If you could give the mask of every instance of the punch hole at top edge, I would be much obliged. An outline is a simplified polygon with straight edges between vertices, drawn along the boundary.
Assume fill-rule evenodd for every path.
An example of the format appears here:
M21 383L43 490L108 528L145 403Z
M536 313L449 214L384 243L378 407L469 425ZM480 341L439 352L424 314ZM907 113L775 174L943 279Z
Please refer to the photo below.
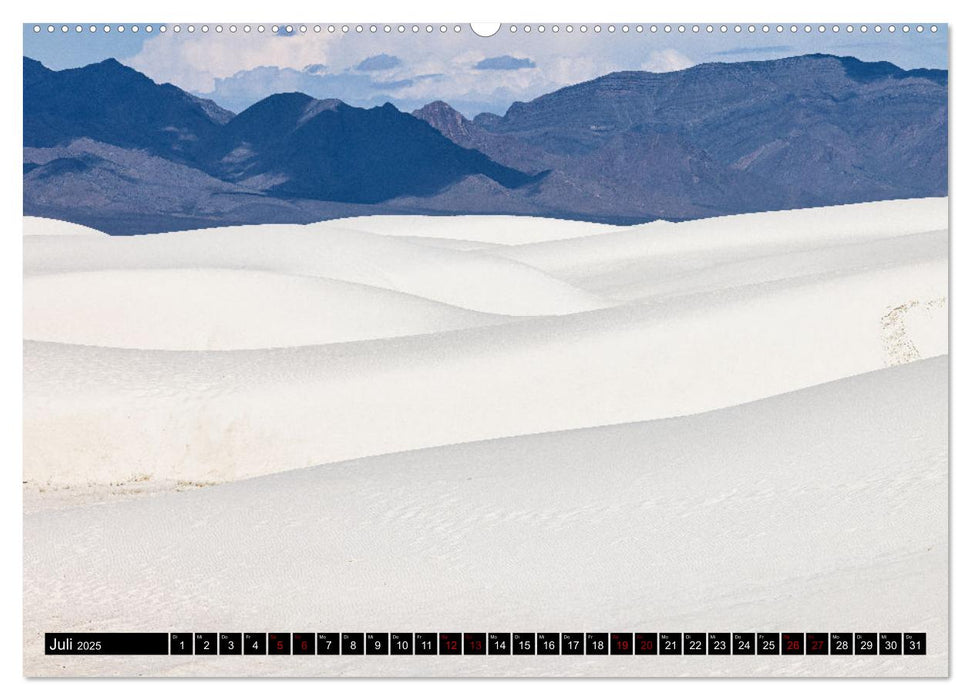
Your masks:
M486 38L495 35L499 30L501 26L501 23L492 23L474 22L470 25L474 34L480 37Z

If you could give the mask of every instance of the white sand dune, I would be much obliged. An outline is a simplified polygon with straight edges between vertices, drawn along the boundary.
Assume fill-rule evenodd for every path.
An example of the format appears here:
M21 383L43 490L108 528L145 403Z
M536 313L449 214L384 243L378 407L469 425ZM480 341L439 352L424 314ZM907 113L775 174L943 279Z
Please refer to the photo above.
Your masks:
M326 308L334 290L282 314L280 324L269 319L282 305L258 299L264 284L239 292L262 321L250 329L242 303L223 325L205 320L233 306L234 283L198 270L196 297L219 287L223 296L197 303L187 294L155 321L136 318L156 301L152 291L132 293L133 302L110 303L116 273L90 271L126 265L130 290L145 273L172 275L151 266L177 262L251 264L309 274L350 258L318 237L275 227L261 235L257 226L241 230L239 246L230 246L229 230L82 242L75 257L66 246L34 247L28 279L28 336L92 345L166 348L216 346L206 328L219 328L221 347L247 347L264 340L267 349L214 352L167 352L27 341L25 348L24 403L25 479L33 483L74 484L115 482L138 478L220 481L372 455L484 439L677 416L726 407L947 352L947 255L939 233L913 234L907 207L892 201L887 218L873 205L847 207L853 217L863 216L856 244L844 207L827 210L835 225L819 250L799 253L746 258L641 283L656 290L640 301L581 313L514 320L483 316L477 326L445 331L477 321L459 310L408 300L414 315L402 314L387 299L357 290L345 300L372 303L373 319L355 318L356 306L340 311ZM735 239L764 238L760 224L766 216L780 239L809 238L808 212L793 212L795 233L784 228L781 214L756 214L729 228L719 246L752 251ZM363 257L362 237L371 251L383 240L423 261L427 252L472 260L475 265L490 256L452 251L413 251L417 246L368 234L343 233L328 239ZM337 338L327 326L291 328L295 319L309 320L328 317L346 337L371 334L382 324L416 336L283 348L311 338ZM77 304L62 301L65 267L101 276L102 282L80 285ZM529 286L504 289L485 283L475 294L521 295L528 307ZM935 227L940 223L926 200L910 204ZM890 232L882 239L869 218L885 219ZM119 329L111 327L119 307L132 309ZM181 314L197 305L205 314L191 324ZM92 315L70 322L74 309L88 309ZM370 272L361 257L351 272ZM389 270L397 259L378 258ZM844 245L830 248L834 236Z
M23 216L23 236L94 236L107 237L105 233L92 228L77 224L58 220L32 216Z
M438 244L449 240L482 245L514 245L549 241L566 240L626 230L624 227L578 221L522 216L488 215L433 216L403 215L351 217L313 224L315 228L339 227L389 236L428 239L429 243Z
M356 340L393 337L488 325L508 320L388 290L322 278L233 269L146 269L142 270L105 270L43 275L26 278L24 286L24 335L25 339L110 347L173 350L211 350L252 349L347 342Z
M889 268L677 297L671 300L413 337L286 349L211 353L173 353L29 342L25 345L25 480L56 483L118 481L144 475L165 478L217 481L357 457L481 439L684 415L742 403L915 359L947 353L946 259ZM894 316L893 309L911 304L911 311ZM909 336L909 328L919 326L919 336Z
M784 280L812 279L905 266L916 263L948 259L948 231L941 230L876 240L827 246L822 245L812 249L791 249L780 252L752 251L746 254L705 261L695 269L671 269L650 258L631 261L623 268L605 272L601 270L583 276L581 285L602 295L625 301L659 300L666 297L770 284Z
M289 472L198 491L28 515L25 519L25 672L29 675L153 674L250 675L942 675L947 673L947 359L941 358L878 371L753 403L689 417L442 447ZM929 654L922 657L592 657L43 657L42 632L55 630L335 631L746 631L927 631Z
M714 218L677 224L658 222L576 240L541 242L491 250L496 255L523 262L598 295L620 301L636 301L668 295L759 284L796 277L870 269L931 258L946 259L948 214L946 197L917 200L905 200Z
M545 241L517 246L500 252L504 256L568 278L581 278L625 271L633 264L651 263L644 273L659 271L668 275L699 270L710 265L809 250L823 250L839 246L882 240L949 228L947 198L912 199L718 217L680 223L656 222L578 239Z
M462 251L482 251L492 248L503 247L503 244L495 243L487 243L479 241L453 238L442 238L430 236L411 235L394 236L398 240L426 246Z
M63 240L25 239L24 252L26 275L102 270L181 269L237 269L319 277L382 288L480 312L513 315L534 315L565 314L604 307L606 302L589 293L524 264L476 252L437 248L379 235L314 224L310 226L288 225L244 226L150 235Z

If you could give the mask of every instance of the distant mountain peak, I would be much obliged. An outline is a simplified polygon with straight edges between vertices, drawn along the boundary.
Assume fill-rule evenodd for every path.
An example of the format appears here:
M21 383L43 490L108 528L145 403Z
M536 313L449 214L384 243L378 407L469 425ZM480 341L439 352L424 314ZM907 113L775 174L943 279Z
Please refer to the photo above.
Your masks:
M135 69L120 62L114 58L108 58L99 62L83 67L67 70L84 71L94 74L115 76L120 79L124 79L159 85L149 77Z
M299 123L303 123L312 119L323 112L328 111L334 111L347 105L340 100L331 98L332 99L315 99L308 103L306 105Z
M193 96L170 84L158 84L140 72L111 58L83 67L52 72L34 60L24 58L24 146L48 146L63 145L77 138L87 137L111 145L144 149L151 153L182 162L194 162L197 148L227 121L230 114L213 103Z
M446 115L452 118L459 118L464 119L463 115L446 102L441 100L437 100L427 104L420 108L413 111L414 116L421 114L426 115Z
M336 110L348 105L337 99L318 99L301 92L286 92L271 95L255 103L235 117L237 121L244 122L255 119L277 118L283 123L302 124L312 119L323 112Z
M434 101L412 112L413 116L426 122L453 140L459 142L459 138L463 136L467 137L472 123L445 101Z

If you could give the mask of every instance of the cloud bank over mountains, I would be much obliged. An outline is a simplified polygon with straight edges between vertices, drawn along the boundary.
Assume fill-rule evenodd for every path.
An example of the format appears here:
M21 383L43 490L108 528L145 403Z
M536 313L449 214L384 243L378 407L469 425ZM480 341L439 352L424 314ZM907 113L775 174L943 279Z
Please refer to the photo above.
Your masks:
M513 102L530 100L563 87L621 70L676 71L705 62L761 60L813 53L851 55L864 60L887 60L903 68L947 68L947 31L869 34L864 37L844 32L741 31L651 32L648 25L639 34L633 24L625 34L620 25L613 33L546 28L512 33L507 26L488 39L474 35L467 27L413 31L409 24L401 33L394 24L386 33L382 25L333 32L291 25L292 32L173 31L89 37L81 43L75 37L24 30L24 53L54 69L78 67L113 57L160 83L168 82L239 113L269 94L297 90L322 99L337 97L358 107L379 106L388 100L408 111L442 99L470 118L481 112L503 113Z

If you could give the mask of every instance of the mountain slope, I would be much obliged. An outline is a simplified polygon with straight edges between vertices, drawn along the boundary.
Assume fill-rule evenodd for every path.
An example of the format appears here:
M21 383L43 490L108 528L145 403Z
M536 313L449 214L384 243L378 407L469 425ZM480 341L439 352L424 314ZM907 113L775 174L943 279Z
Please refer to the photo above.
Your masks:
M140 73L112 59L80 68L58 71L48 70L38 62L24 57L24 147L47 147L64 145L77 138L87 138L111 145L139 149L180 162L196 162L206 142L212 138L231 114L209 101L199 99L170 84L159 85Z
M401 112L389 104L371 109L354 108L337 100L317 100L301 93L283 93L266 98L232 119L221 132L212 156L211 171L235 182L255 178L263 183L267 192L281 196L351 202L381 202L401 195L431 195L469 175L482 174L505 187L515 188L535 180L526 174L498 164L478 152L453 143L423 121Z
M470 121L452 114L446 105L432 103L416 113L458 143L473 145L501 163L522 169L553 168L535 198L549 208L562 208L571 202L574 209L629 215L652 213L673 218L947 194L947 71L931 70L905 71L889 63L872 63L826 55L811 55L771 61L707 64L672 73L619 72L558 90L526 103L514 103L503 117L485 113Z

